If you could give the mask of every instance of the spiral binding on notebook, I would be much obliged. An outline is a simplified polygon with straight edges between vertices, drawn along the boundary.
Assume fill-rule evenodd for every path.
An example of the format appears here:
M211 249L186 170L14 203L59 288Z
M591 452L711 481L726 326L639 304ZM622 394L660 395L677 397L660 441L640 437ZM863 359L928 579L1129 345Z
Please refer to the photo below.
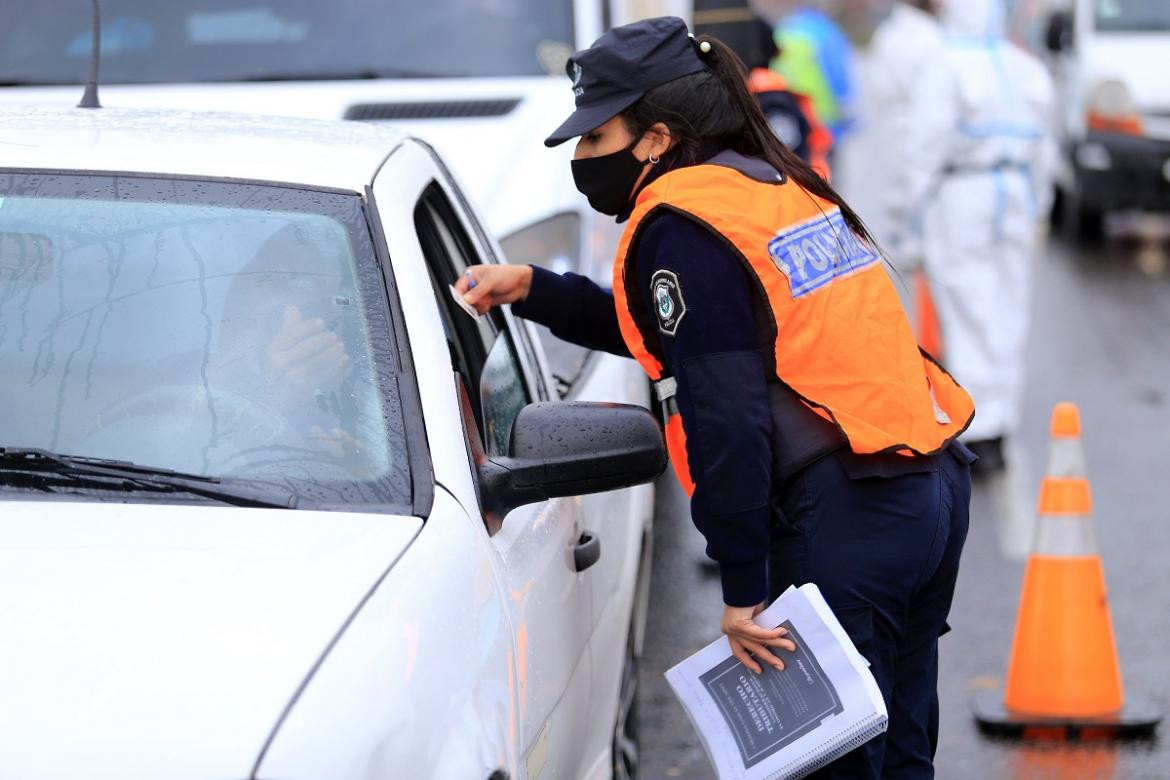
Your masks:
M888 718L878 715L856 724L853 728L841 733L830 743L823 743L803 754L789 765L768 776L765 780L784 780L796 776L803 776L825 766L851 751L859 747L885 731ZM826 744L837 743L825 753L821 754Z

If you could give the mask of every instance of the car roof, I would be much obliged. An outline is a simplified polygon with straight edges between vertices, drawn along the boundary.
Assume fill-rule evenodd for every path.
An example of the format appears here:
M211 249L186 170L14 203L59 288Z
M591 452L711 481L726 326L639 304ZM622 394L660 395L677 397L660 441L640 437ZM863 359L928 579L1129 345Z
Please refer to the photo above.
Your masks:
M356 122L217 113L108 108L90 109L38 106L0 107L0 170L21 168L60 171L102 171L253 180L362 191L390 153L406 139L402 133L388 127Z

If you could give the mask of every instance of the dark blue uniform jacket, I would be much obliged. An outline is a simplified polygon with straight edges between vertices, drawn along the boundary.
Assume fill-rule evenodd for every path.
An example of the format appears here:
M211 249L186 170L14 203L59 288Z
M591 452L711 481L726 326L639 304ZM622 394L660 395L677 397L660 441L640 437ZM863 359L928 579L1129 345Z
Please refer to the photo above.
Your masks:
M677 401L687 435L688 455L696 485L691 507L693 521L708 540L708 554L720 563L725 599L744 606L765 600L771 475L771 419L762 351L770 346L759 342L762 330L756 326L748 280L737 259L718 237L682 216L664 212L643 228L638 248L637 286L649 296L653 273L666 268L678 276L680 296L686 310L673 337L659 334L667 371L678 379ZM519 315L546 324L560 339L629 357L618 326L612 292L577 274L560 275L535 267L529 298L512 309Z
M677 403L687 435L687 454L696 488L691 501L692 519L707 541L707 554L719 563L725 603L735 606L755 605L766 599L770 524L784 481L795 472L831 452L836 452L853 477L890 476L923 467L907 457L858 457L842 451L845 440L837 429L801 405L793 392L777 380L770 364L776 338L762 296L757 293L738 253L720 236L682 214L663 210L646 218L640 229L635 255L636 290L643 291L653 312L652 279L659 271L671 271L678 281L676 305L686 308L672 336L658 331L666 372L678 379ZM514 313L545 325L559 338L598 350L629 357L619 329L612 292L575 273L558 274L535 267L528 299L513 305Z

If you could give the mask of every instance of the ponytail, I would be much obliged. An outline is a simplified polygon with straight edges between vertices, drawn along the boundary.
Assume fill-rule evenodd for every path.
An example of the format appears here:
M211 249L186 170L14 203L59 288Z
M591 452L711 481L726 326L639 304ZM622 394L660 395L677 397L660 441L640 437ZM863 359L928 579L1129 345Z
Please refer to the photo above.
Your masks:
M779 139L765 117L756 99L746 87L747 71L741 60L730 48L713 36L701 35L694 40L698 55L706 64L708 69L675 80L652 89L622 114L628 129L638 136L658 122L666 123L676 144L670 153L672 167L699 164L712 146L763 159L806 191L838 206L847 225L860 238L877 247L876 242L862 220L837 192L815 171Z

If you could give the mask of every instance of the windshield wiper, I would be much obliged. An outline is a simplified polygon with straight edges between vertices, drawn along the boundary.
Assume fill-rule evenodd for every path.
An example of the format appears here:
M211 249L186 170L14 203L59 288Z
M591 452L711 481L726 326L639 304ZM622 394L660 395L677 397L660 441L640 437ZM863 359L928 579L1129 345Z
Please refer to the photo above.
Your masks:
M246 485L233 484L226 485L216 478L178 472L170 469L140 465L125 461L60 454L37 448L0 447L0 481L4 481L6 475L25 475L100 480L103 487L125 491L168 492L188 493L238 506L278 508L295 508L299 499L293 494L278 490L262 490Z

